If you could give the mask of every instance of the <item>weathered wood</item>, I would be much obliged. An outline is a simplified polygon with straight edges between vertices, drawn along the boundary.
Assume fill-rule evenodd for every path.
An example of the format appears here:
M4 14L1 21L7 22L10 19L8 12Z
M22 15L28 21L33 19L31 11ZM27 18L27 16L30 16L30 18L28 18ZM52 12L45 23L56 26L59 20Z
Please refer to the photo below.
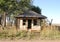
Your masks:
M19 27L20 25L20 19L17 19L17 29L21 28Z

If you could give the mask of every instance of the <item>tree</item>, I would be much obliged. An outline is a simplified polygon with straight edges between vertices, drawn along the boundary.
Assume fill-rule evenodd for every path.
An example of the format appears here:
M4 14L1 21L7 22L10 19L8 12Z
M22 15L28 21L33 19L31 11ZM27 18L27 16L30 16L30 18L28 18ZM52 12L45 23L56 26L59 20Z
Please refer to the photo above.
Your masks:
M17 0L0 0L0 11L4 12L3 13L3 27L7 26L6 25L6 15L7 13L12 13L13 11L14 10L15 10L17 5L15 4L17 4L16 1ZM9 15L10 15L11 14L9 14Z
M31 10L36 12L40 14L41 14L41 9L39 7L33 6L32 6Z
M5 18L6 14L6 13L8 9L8 5L7 7L6 2L7 0L6 1L2 0L0 0L0 11L4 12L3 17L3 22L4 20L3 24L4 22L3 26L7 25L6 24L6 16Z
M31 1L32 0L0 0L0 12L5 13L3 15L3 19L4 23L3 21L4 26L3 24L4 28L6 25L6 14L11 15L12 14L16 15L14 14L19 14L23 12L23 10L28 9L29 9Z

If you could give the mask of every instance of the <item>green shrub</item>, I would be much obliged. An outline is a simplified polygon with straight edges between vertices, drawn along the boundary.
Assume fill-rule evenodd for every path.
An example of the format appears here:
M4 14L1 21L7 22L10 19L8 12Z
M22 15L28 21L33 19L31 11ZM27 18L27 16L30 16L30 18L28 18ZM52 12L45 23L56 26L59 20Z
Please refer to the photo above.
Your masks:
M16 33L16 37L20 39L20 38L24 38L27 37L27 31L20 31Z

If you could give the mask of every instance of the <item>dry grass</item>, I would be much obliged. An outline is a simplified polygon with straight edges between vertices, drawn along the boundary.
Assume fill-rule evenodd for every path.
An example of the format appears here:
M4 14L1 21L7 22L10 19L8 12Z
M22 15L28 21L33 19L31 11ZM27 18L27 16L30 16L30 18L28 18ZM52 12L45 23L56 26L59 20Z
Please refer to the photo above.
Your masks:
M8 27L10 28L6 27L5 26L4 31L1 27L0 30L0 39L12 39L10 40L17 39L52 39L50 40L55 39L60 39L60 30L59 32L56 28L55 30L56 27L52 26L52 28L49 26L45 26L42 28L44 29L39 32L33 31L31 32L27 31L23 31L19 30L17 31L15 27ZM53 28L54 28L54 29L53 30Z

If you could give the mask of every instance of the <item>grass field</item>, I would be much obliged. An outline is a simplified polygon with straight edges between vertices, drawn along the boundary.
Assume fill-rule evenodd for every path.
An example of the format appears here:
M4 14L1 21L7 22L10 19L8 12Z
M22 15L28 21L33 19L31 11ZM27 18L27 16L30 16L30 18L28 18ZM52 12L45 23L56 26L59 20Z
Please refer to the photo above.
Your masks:
M34 32L24 31L19 30L21 31L17 31L15 27L8 28L6 27L5 26L4 30L0 28L0 39L8 39L12 40L17 39L18 40L19 39L30 40L34 39L47 40L57 40L55 39L59 40L60 38L60 31L56 29L52 29L48 27L44 27L43 30L39 31L40 32L36 32L32 31ZM53 25L52 28L54 28Z

